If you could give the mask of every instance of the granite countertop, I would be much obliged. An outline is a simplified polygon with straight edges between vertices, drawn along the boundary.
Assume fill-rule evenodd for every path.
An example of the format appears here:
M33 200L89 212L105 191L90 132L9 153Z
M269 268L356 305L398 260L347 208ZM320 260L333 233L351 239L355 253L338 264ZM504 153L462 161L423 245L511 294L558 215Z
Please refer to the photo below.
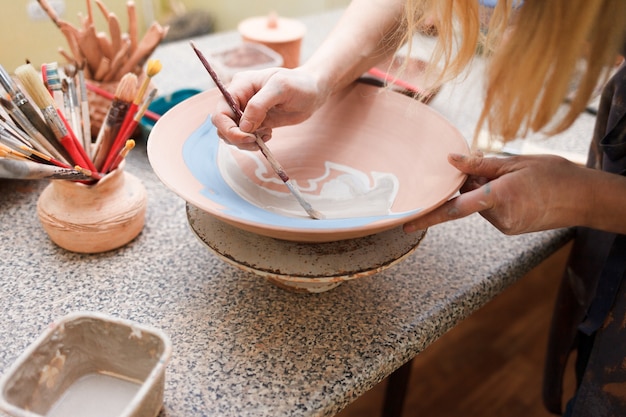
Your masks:
M376 275L347 282L332 290L321 294L299 294L286 291L253 274L239 270L215 256L194 236L186 220L185 203L157 179L148 162L143 142L129 156L126 170L140 178L149 193L145 228L133 242L118 250L96 255L83 255L68 252L52 244L37 220L36 203L46 181L0 180L0 297L2 301L0 371L4 372L23 350L41 334L51 321L74 311L96 311L154 326L166 331L173 343L173 355L166 372L163 416L331 416L364 393L570 240L571 231L559 230L510 237L503 235L477 215L431 228L417 250L400 263ZM199 67L186 43L164 45L155 53L165 64L160 83L165 86L161 92L186 87L210 88L206 73ZM445 88L431 104L454 122L468 138L472 134L472 106L463 97L477 97L474 93L460 94L468 80ZM339 15L334 12L304 22L316 22L308 33L303 54L317 44ZM237 40L234 33L206 36L196 42L202 49ZM577 124L567 135L573 139L591 135L590 122Z

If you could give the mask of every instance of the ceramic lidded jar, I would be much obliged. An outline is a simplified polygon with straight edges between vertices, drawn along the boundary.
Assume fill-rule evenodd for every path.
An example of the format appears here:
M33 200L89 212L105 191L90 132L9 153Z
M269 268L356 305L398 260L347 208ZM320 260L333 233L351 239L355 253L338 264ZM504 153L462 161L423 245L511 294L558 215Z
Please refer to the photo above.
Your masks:
M283 66L287 68L294 68L299 65L300 59L301 43L306 31L306 26L301 22L297 20L277 16L275 13L271 13L267 16L253 17L246 19L239 23L238 30L244 41L259 43L264 45L272 49L281 55L283 59Z
M147 198L146 190L138 178L124 171L124 161L119 167L92 185L66 180L52 180L39 197L37 208L39 220L52 241L59 246L72 252L87 253L97 253L107 251L121 247L133 240L144 227Z

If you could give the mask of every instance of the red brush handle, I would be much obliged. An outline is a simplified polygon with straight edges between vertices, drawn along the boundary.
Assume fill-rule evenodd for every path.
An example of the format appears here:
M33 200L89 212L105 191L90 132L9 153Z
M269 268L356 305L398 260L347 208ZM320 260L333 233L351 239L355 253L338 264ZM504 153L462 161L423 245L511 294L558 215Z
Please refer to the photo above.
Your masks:
M90 83L86 83L87 89L97 94L110 100L114 100L114 94L111 93ZM146 110L144 116L145 117L154 121L158 121L161 117L160 115L149 110Z
M371 75L385 80L395 85L410 91L414 93L422 93L423 91L418 87L403 80L397 78L375 67L374 67L367 71Z
M117 136L106 158L102 168L101 172L106 173L115 169L118 164L117 158L120 152L123 148L126 142L130 136L137 126L137 121L133 118L124 128L119 131Z
M115 140L114 144L118 142L118 138L120 137L120 133L125 132L125 131L127 127L133 120L135 116L138 109L138 105L134 102L132 102L128 109L117 136Z
M64 125L68 133L65 137L60 140L61 143L68 152L76 164L82 167L90 170L97 173L97 171L91 159L87 155L84 149L80 144L69 124L59 109L57 109L57 113Z

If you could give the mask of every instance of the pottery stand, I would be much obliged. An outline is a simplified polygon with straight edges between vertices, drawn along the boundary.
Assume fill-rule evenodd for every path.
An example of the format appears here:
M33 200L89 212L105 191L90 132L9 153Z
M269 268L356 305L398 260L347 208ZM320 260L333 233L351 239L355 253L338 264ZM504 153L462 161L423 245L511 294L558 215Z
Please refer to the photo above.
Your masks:
M234 227L187 203L187 217L192 230L200 241L223 260L243 270L257 275L282 288L293 292L314 293L324 292L339 286L342 282L376 274L396 264L415 251L425 236L426 230L413 233L404 233L401 227L376 234L358 238L318 243L295 242L263 236Z

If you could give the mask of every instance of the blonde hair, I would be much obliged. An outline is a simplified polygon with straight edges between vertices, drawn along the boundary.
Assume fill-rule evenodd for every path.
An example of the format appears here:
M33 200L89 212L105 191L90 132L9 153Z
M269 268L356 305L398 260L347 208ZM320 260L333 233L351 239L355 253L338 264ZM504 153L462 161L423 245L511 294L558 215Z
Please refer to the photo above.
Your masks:
M491 133L506 141L538 131L554 134L567 129L587 105L594 89L607 73L606 69L614 65L619 49L626 39L626 0L526 0L520 5L520 0L498 0L489 23L487 34L482 36L479 21L480 8L477 0L406 0L405 42L409 40L426 25L434 26L437 36L437 43L431 61L441 64L442 74L435 82L445 82L459 75L475 57L478 45L482 45L489 60L484 105L478 124L476 134L485 124ZM557 113L571 89L571 84L577 65L582 59L586 64L576 90L571 97L571 104L565 114Z

